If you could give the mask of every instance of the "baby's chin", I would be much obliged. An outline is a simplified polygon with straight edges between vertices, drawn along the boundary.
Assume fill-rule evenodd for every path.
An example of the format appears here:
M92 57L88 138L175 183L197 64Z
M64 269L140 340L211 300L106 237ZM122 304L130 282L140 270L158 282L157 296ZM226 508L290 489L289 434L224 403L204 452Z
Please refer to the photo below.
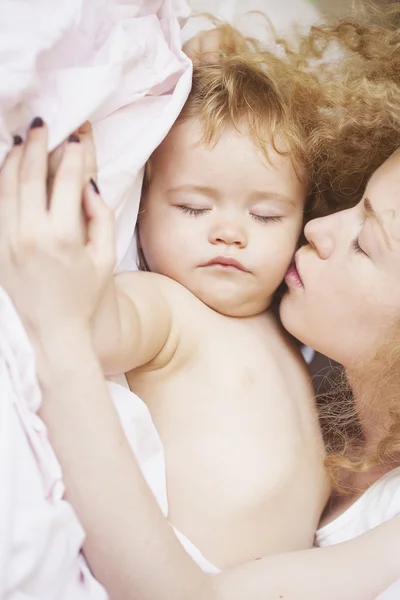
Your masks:
M244 281L239 282L231 280L206 279L194 277L186 277L180 273L160 273L173 279L188 290L199 300L211 309L220 314L229 317L236 317L240 318L253 317L266 311L271 305L273 298L273 294L268 296L254 288L250 291L248 287Z
M243 295L230 295L228 298L221 295L213 294L211 291L206 293L196 295L203 303L216 312L228 317L235 317L240 318L253 317L266 311L271 304L272 298L261 298L247 297Z

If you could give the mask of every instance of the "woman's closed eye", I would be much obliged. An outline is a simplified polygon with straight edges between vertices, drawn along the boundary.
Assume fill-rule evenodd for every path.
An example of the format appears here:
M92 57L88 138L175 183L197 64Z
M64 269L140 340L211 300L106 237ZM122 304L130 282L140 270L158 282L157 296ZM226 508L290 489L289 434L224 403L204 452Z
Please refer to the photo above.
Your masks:
M208 213L211 209L207 208L196 208L184 205L177 205L177 208L186 214L188 214L192 216L200 216L200 215Z
M354 252L368 256L368 255L363 249L360 245L358 236L357 238L356 238L352 241L351 246Z

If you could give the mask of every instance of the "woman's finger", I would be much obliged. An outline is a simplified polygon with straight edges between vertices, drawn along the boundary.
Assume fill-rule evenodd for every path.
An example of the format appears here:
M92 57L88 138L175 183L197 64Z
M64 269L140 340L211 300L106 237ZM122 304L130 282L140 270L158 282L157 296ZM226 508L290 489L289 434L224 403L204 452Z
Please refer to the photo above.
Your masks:
M50 199L53 191L54 179L60 165L65 148L66 142L64 141L51 152L49 153L48 160L48 166L47 189L47 197Z
M18 221L19 199L19 178L20 166L23 154L23 139L19 136L15 136L13 146L6 158L0 170L0 234L2 237L6 235L8 236L16 230Z
M92 128L89 122L86 122L76 131L80 138L84 157L84 171L83 176L84 184L87 184L92 178L95 182L97 179L97 163L95 145L93 135Z
M83 175L83 185L86 185L92 177L95 181L97 178L97 168L96 155L94 141L92 132L92 128L89 122L86 122L71 135L76 135L79 137L81 145L83 149L84 160ZM64 141L49 154L48 161L48 178L47 183L48 197L51 197L54 183L54 179L60 165L65 148L68 142Z
M47 128L42 119L38 117L33 120L28 133L20 168L20 197L19 216L21 228L31 230L35 227L35 223L46 216L47 206L47 194L46 190L47 170Z
M83 182L83 150L81 146L79 137L73 133L68 139L61 161L60 165L54 179L53 192L51 197L50 210L51 219L59 235L63 236L67 239L78 239L82 238L82 227L83 219L82 204Z
M84 193L84 208L87 225L87 246L94 262L102 269L111 271L115 265L116 258L115 253L115 222L113 213L106 205L100 195L96 183L92 180L86 187Z

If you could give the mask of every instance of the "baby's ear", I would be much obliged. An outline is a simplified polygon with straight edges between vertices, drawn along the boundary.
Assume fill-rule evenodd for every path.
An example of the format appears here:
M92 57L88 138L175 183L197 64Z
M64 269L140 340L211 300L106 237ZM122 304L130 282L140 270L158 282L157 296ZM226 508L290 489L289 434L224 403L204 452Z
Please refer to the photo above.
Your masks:
M220 52L221 32L220 28L216 28L209 30L201 31L193 37L188 40L183 46L183 50L192 61L194 64L215 63L219 61L220 57Z
M184 52L189 56L195 65L203 64L218 63L223 56L241 55L249 51L248 42L238 30L226 23L222 23L212 29L204 31L200 31L197 35L187 41L183 47Z

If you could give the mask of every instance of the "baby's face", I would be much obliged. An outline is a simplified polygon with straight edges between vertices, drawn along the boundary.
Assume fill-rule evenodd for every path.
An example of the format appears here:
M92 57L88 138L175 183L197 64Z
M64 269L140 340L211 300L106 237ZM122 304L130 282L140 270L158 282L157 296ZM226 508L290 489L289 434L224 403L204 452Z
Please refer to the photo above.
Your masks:
M183 285L213 310L231 316L248 316L258 314L267 308L291 261L302 226L306 187L297 177L289 157L280 155L270 147L269 153L272 164L268 163L249 137L231 128L226 130L215 146L206 147L199 143L201 132L199 124L193 120L175 125L152 158L151 181L144 201L140 227L140 243L150 270L170 277Z

